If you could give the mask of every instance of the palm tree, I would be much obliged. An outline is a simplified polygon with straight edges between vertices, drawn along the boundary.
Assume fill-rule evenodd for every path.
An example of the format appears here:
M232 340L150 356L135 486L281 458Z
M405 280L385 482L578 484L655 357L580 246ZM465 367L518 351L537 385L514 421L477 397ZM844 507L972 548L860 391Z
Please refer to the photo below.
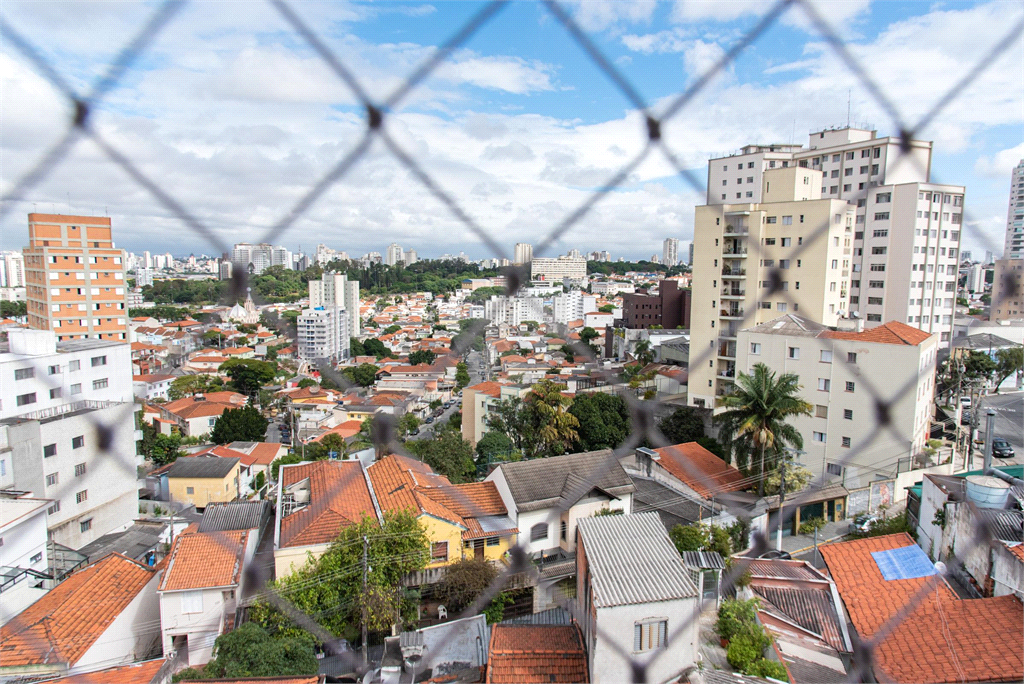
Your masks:
M803 445L802 434L786 421L789 417L811 415L812 405L799 398L799 378L796 374L788 373L777 376L766 364L758 363L753 368L753 374L738 372L733 392L720 400L719 405L728 409L716 419L720 426L719 437L729 454L736 452L739 467L746 468L750 452L760 450L759 495L763 495L763 484L765 469L765 451L777 459L786 447L800 449ZM743 463L739 463L741 454Z
M652 350L650 340L641 340L638 341L634 349L633 357L644 367L652 363L654 359L654 354Z
M571 445L579 440L578 432L579 422L576 416L567 411L567 407L572 403L572 399L562 394L566 389L566 385L543 380L535 384L529 396L529 401L540 419L539 436L547 455L558 455L571 449Z

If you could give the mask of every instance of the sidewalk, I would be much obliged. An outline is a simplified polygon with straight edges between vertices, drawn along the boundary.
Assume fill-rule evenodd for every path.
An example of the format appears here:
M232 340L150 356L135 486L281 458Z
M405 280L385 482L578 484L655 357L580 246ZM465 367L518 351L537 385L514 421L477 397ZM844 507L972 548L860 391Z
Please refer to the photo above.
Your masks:
M782 541L782 549L794 556L812 550L814 546L814 534L805 535L783 536ZM842 538L849 532L850 520L843 520L838 522L829 522L819 529L817 535L817 541L819 545ZM771 548L776 548L776 538L771 538L768 543Z

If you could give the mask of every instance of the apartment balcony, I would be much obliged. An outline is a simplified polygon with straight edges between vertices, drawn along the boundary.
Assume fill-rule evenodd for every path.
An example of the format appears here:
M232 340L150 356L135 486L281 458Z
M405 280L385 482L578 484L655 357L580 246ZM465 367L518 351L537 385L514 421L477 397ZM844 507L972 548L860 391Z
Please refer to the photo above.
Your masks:
M749 229L745 226L736 226L727 224L724 234L725 237L745 236L749 234Z
M721 297L724 299L743 299L746 295L745 290L740 288L723 288L721 291Z
M720 318L725 319L742 319L744 315L744 309L741 307L733 307L720 310Z
M742 278L746 276L746 270L742 268L734 268L726 267L722 269L722 274L723 278Z
M730 248L722 253L724 259L743 259L747 257L747 251L743 248Z
M736 343L727 343L725 344L720 344L718 348L718 357L724 359L730 359L734 360L736 356Z
M720 379L726 380L731 382L735 377L735 364L729 363L727 366L718 368L715 375Z

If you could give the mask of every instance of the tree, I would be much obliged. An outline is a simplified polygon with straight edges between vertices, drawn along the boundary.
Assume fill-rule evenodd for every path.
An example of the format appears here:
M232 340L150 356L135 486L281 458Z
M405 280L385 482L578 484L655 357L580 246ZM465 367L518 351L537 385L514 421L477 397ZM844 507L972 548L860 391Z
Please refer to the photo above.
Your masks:
M602 393L577 394L568 410L578 420L577 439L574 445L575 451L589 451L618 447L627 437L631 429L630 414L625 402L620 396Z
M600 336L593 327L587 326L582 329L579 334L582 342L591 348L595 356L601 356L601 352L597 346L591 343L590 341Z
M436 354L430 350L419 350L411 353L409 356L409 364L413 366L423 364L432 365L436 358Z
M319 387L319 383L312 378L303 378L297 383L297 387L301 389L302 388L310 387L314 386Z
M161 466L171 463L177 459L180 455L181 436L176 434L168 435L159 433L153 425L142 421L141 426L143 437L138 450L156 465Z
M362 386L370 386L374 384L379 367L373 364L367 363L363 363L358 366L345 368L342 372L342 376L355 384Z
M277 370L277 364L273 362L267 362L254 359L230 359L220 365L218 370L231 378L233 384L238 391L251 397L256 395L263 386L273 381Z
M373 355L380 359L386 357L391 356L391 353L379 339L373 338L369 338L362 343L364 349L365 355Z
M211 330L203 334L204 342L209 345L214 345L219 348L222 347L224 342L228 338L221 331Z
M401 330L403 328L399 325L395 324L388 327L384 329L382 334L393 334Z
M382 631L394 623L402 602L402 580L405 575L423 569L429 560L430 541L425 529L410 512L384 512L383 526L374 517L366 516L358 523L343 528L337 539L319 559L313 559L301 569L272 583L275 589L288 597L296 609L308 615L315 615L318 623L334 635L353 638L358 634L363 607L369 613L368 628L373 631ZM270 603L258 601L250 609L250 619L263 626L273 635L290 636L304 633L293 622ZM367 592L363 591L361 567L363 559L364 537L367 541Z
M303 458L301 454L296 452L297 453L290 453L272 461L271 466L271 476L274 481L279 480L279 470L282 465L296 464L302 462Z
M641 339L635 345L633 356L642 366L646 366L652 363L654 359L654 354L649 340Z
M358 338L352 337L350 339L350 348L349 352L351 356L363 356L367 354L363 344Z
M27 302L23 301L19 302L13 301L0 301L0 317L7 318L15 318L22 317L27 315Z
M218 444L224 444L236 441L262 441L265 435L268 424L268 420L253 405L247 405L239 409L227 409L217 418L210 436L211 440Z
M699 412L694 407L679 407L672 413L659 421L658 427L670 444L679 444L697 441L705 436L705 424Z
M318 672L319 664L315 654L313 637L306 632L278 639L272 638L264 628L253 622L246 622L235 629L220 636L215 641L214 658L208 662L201 672L190 667L175 675L174 682L219 678L277 677L295 675L314 675Z
M490 585L498 575L498 570L490 562L483 559L470 558L459 561L448 566L442 579L436 589L436 597L445 605L449 612L458 612L471 605Z
M319 442L324 449L328 458L332 452L337 456L345 454L346 448L346 444L343 438L336 433L329 433L322 438Z
M676 524L670 531L669 535L677 549L681 553L685 551L697 551L702 549L707 543L707 531L698 525L680 525Z
M444 430L436 435L434 439L415 440L406 442L406 447L413 453L437 472L445 476L455 484L475 481L476 472L471 444L461 437L459 432L452 430Z
M468 365L464 362L459 362L456 366L456 384L459 389L466 387L471 381L471 377L468 371Z
M786 421L792 417L811 414L812 406L799 398L799 379L796 374L786 373L779 376L762 362L753 367L753 374L738 372L733 393L723 398L720 404L727 409L718 419L720 426L719 437L730 454L735 454L740 468L747 468L751 454L760 452L760 463L757 469L759 486L759 495L763 495L764 475L766 471L765 456L767 451L770 458L768 465L777 462L786 447L800 449L803 445L802 434Z
M787 494L798 492L806 488L813 478L813 473L807 468L787 461L785 468L785 484ZM780 493L782 474L781 469L777 469L764 476L764 493L768 495L775 495Z
M1024 372L1024 347L1018 346L1010 348L1002 349L996 352L996 367L994 371L996 388L998 393L998 388L1010 375L1020 372Z
M481 465L485 464L490 460L492 461L509 454L514 450L515 446L511 439L505 434L498 431L492 430L485 433L476 444L477 462Z
M527 406L539 419L538 435L541 441L544 455L558 455L569 451L573 443L580 439L577 430L580 424L576 416L568 412L567 408L573 401L561 393L567 389L566 385L546 380L542 380L535 384L527 397Z
M188 375L179 377L173 380L168 390L168 395L171 400L176 400L199 393L204 393L218 389L222 389L223 384L220 378L216 378L208 375L201 374L197 375Z
M405 436L416 430L421 425L421 419L414 413L409 412L402 415L398 422L398 428L400 435Z
M598 311L604 313L610 313L614 312L615 308L614 304L607 304L599 307Z
M997 368L997 364L987 353L980 351L970 351L962 357L962 361L964 369L964 378L970 381L989 381Z

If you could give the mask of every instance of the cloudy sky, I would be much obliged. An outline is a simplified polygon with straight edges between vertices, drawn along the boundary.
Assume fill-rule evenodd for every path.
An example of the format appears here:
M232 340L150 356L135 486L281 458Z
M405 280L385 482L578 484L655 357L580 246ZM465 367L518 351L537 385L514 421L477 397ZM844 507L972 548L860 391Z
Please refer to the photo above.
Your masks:
M220 1L187 4L172 19L90 118L94 129L186 208L224 244L259 239L360 141L366 126L358 100L269 3ZM384 117L388 134L506 251L521 240L537 244L642 149L647 138L643 118L543 6L526 1L510 4ZM664 138L683 166L705 179L707 160L753 142L806 143L808 132L847 122L867 122L884 135L896 134L897 126L813 28L800 7L793 7L663 128ZM850 50L913 126L1024 14L1021 3L880 2L831 0L817 4L822 14L848 42ZM759 21L769 3L759 0L665 3L587 0L564 5L657 115ZM310 251L319 242L357 255L396 242L427 257L461 250L478 259L494 254L395 158L379 139L364 157L275 242ZM1018 35L1010 49L917 136L935 143L931 180L968 186L966 248L1001 250L1011 169L1024 155L1024 38ZM29 211L110 215L118 245L133 251L217 253L219 249L188 227L108 159L93 141L83 140L56 170L3 210L0 248L19 249L27 242L26 215ZM467 19L483 7L469 2L397 3L301 2L292 8L323 40L375 101L384 100ZM656 150L575 226L552 244L550 251L608 249L614 257L641 258L660 252L664 237L692 238L694 206L704 199ZM153 3L6 2L0 13L79 92L85 92L156 8ZM5 39L0 45L0 190L5 194L64 133L71 113L66 99Z

